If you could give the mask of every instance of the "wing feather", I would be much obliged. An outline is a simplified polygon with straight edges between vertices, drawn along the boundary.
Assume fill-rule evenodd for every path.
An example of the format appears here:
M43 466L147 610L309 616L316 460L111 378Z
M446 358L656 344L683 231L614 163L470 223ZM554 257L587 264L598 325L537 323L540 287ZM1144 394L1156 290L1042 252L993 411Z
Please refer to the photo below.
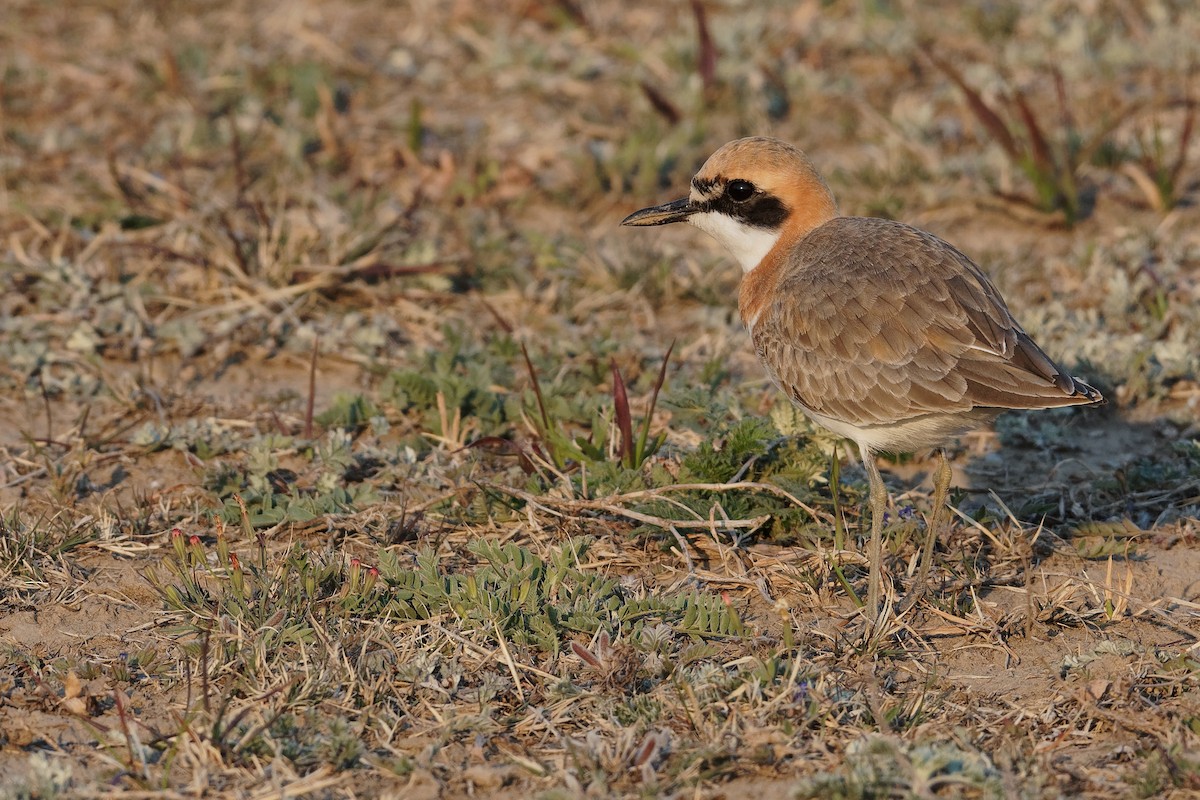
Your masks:
M893 221L861 218L838 218L809 233L801 242L771 301L752 329L755 347L776 382L802 406L829 417L860 425L890 424L926 415L986 409L1051 407L1101 401L1098 391L1064 373L1023 331L986 275L962 253L936 236Z

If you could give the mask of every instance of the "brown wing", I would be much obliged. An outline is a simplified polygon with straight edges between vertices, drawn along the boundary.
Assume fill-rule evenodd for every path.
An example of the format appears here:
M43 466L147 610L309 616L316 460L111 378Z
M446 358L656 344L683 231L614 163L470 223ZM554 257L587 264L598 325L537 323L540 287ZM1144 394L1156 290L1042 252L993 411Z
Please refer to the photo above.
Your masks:
M758 353L781 386L805 407L830 417L862 424L888 424L930 413L967 411L973 408L1040 408L1100 402L1100 395L1093 388L1063 373L1015 322L996 289L972 261L949 244L931 234L895 222L863 218L838 218L813 231L800 242L796 258L781 280L777 294L753 327L753 340Z

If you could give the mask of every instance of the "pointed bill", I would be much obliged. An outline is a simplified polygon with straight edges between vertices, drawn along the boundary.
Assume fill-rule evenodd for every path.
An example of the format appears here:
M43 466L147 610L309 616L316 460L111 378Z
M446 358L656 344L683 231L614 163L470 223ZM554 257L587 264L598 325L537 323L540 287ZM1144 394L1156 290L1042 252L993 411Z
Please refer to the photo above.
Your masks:
M640 210L635 212L624 219L620 225L639 226L655 226L684 221L699 210L689 199L685 197L665 204Z

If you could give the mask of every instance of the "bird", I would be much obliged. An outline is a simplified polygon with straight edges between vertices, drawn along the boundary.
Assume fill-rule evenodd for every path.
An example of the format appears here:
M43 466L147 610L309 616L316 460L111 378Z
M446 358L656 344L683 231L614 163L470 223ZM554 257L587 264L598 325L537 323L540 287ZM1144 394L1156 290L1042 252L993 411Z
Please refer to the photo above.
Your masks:
M1020 326L991 280L966 254L936 235L895 220L841 215L829 187L805 152L776 138L752 137L731 141L715 151L695 174L687 197L631 213L622 226L656 226L686 221L721 242L744 271L738 295L739 316L770 379L812 422L856 444L868 478L871 531L866 609L869 620L879 619L883 577L881 529L889 497L875 456L935 449L938 459L933 474L934 496L917 574L897 613L903 614L920 600L928 582L941 508L947 505L951 471L944 448L957 436L989 422L1004 411L1104 404L1100 391L1059 367Z

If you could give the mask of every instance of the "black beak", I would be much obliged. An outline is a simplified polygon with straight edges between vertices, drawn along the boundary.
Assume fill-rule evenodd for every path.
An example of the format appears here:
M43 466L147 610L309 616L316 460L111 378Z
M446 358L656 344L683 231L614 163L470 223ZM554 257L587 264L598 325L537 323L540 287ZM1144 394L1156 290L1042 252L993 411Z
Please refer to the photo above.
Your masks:
M636 211L622 221L620 225L639 226L654 226L668 224L683 221L699 210L687 197L669 203Z

